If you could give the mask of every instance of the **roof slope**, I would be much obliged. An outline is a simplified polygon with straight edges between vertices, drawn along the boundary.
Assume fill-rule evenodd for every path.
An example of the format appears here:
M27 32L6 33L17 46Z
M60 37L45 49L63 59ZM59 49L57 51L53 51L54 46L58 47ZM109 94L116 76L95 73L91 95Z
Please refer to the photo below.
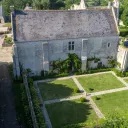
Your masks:
M16 22L14 22L15 31L14 32L14 36L16 41L30 41L49 40L65 39L76 38L80 38L93 37L106 36L117 35L117 30L114 18L111 9L87 9L85 10L80 10L60 11L62 10L56 11L33 11L35 10L30 11L26 11L18 13L19 12L15 13L15 17L12 19Z

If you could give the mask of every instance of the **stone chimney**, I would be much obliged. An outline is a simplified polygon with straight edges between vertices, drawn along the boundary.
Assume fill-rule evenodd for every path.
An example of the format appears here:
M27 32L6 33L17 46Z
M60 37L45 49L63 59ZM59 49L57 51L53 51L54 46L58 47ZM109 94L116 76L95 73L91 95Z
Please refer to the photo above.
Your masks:
M109 1L108 4L108 8L111 8L112 6L112 2Z
M117 20L118 25L119 23L119 14L120 4L118 0L114 0L113 2L113 6L115 13L116 18Z
M81 10L82 9L86 9L86 7L85 0L81 0L80 5Z
M10 7L11 13L13 13L14 15L15 10L14 9L14 5L11 5Z

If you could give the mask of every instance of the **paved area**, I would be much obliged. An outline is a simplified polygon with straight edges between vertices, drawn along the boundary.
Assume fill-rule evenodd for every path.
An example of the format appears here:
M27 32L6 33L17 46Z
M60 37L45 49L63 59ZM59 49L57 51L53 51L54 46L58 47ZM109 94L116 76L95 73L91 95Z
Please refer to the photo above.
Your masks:
M8 65L9 64L0 62L0 128L18 128L21 126L18 126L16 117L16 113L15 111L13 98L12 89L11 80L9 76L8 69Z
M12 47L4 47L0 48L0 62L7 62L9 62L7 63L12 62ZM0 63L1 66L2 63Z
M124 87L122 88L112 89L98 92L90 93L87 95L92 96L96 96L110 93L117 92L121 91L128 90L128 87Z
M79 99L82 97L86 97L85 96L84 94L80 94L82 95L68 97L67 98L57 99L52 100L44 101L44 104L50 104L59 102L72 100Z
M17 124L16 114L14 106L13 96L12 89L12 85L8 70L8 63L11 62L12 62L12 57L11 52L12 54L12 48L10 47L3 47L5 48L0 48L0 128L20 128L22 127Z

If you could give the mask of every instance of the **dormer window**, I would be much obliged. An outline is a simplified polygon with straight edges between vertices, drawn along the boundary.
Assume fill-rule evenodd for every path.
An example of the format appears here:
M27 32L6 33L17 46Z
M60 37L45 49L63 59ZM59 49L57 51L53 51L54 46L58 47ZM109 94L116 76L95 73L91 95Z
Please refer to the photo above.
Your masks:
M74 50L74 41L70 42L69 41L68 47L69 45L68 49L70 50Z

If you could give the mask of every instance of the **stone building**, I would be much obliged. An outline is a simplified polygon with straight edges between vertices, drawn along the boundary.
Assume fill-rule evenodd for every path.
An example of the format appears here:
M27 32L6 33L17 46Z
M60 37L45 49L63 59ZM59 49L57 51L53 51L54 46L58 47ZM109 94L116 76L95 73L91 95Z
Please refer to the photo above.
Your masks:
M117 60L120 64L120 68L119 66L120 70L124 71L128 71L128 40L123 41L125 42L121 42L123 43L119 46L117 56Z
M0 23L4 23L5 21L5 19L3 7L4 6L0 5Z
M101 8L92 8L81 10L72 10L44 11L32 10L16 11L12 12L12 20L14 44L13 49L14 47L13 63L14 61L14 74L18 76L20 75L20 63L24 69L30 68L35 75L40 75L41 70L50 71L50 62L54 60L58 60L60 58L63 60L67 58L67 53L75 53L81 58L82 62L82 70L86 70L87 59L92 58L98 58L101 60L97 62L92 61L88 64L92 68L96 68L98 64L108 66L108 57L112 57L116 60L117 53L119 33L118 28L115 12L112 6L111 7Z
M74 4L69 8L72 10L73 10L86 9L85 0L80 0L80 4L76 5L78 4Z

